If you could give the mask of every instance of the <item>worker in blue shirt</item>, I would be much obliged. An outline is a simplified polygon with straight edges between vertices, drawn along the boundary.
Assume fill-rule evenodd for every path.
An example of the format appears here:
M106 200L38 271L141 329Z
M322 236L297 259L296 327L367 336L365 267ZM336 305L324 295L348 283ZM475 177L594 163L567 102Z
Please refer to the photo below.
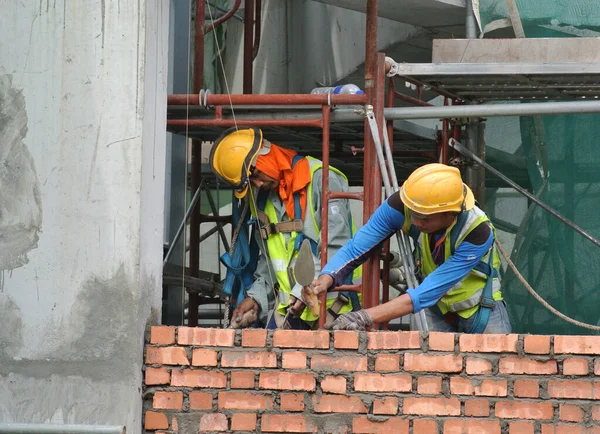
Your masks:
M476 206L472 191L463 183L458 169L434 162L416 169L405 182L399 191L387 199L348 243L333 256L310 287L305 287L303 298L308 301L308 293L319 294L342 284L349 273L366 259L373 250L398 230L408 231L416 242L417 264L423 279L417 287L382 305L341 315L331 324L334 330L363 330L375 324L425 310L429 329L433 331L476 333L511 333L511 327L500 287L499 265L500 259L494 247L495 229L486 214Z

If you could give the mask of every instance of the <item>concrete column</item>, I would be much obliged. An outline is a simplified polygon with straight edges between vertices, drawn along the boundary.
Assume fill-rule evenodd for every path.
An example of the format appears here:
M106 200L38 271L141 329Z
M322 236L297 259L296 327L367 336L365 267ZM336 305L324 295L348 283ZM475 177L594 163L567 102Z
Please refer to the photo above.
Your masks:
M141 432L142 399L141 393L144 333L147 325L160 320L165 166L165 122L169 2L160 0L131 0L87 2L60 0L26 0L5 3L0 18L0 101L0 288L0 419L4 422L37 423L125 424L129 433Z

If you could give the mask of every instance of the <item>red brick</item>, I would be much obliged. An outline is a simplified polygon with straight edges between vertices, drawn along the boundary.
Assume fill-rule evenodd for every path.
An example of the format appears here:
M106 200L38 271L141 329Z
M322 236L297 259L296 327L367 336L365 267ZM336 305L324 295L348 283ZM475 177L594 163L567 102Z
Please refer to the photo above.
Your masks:
M179 386L201 388L225 388L227 385L227 377L225 373L217 371L201 370L193 370L185 369L183 370L173 370L171 374L171 386Z
M171 426L170 430L173 431L177 432L179 430L177 418L174 415L171 419Z
M594 405L592 408L592 412L591 414L592 420L596 421L600 421L600 405Z
M514 381L514 396L522 398L539 398L539 384L538 380L524 379L519 379Z
M530 335L524 336L524 352L532 354L549 354L551 341L550 340L550 336Z
M412 378L410 375L402 374L393 374L385 375L373 373L366 374L355 374L354 387L355 391L368 392L410 392L412 389Z
M261 372L259 378L259 388L271 390L287 390L298 391L302 390L307 391L314 391L316 384L314 376L308 373L273 372Z
M473 395L473 386L470 379L463 377L450 377L450 390L451 394L462 395Z
M554 350L555 354L581 354L600 355L600 336L563 336L554 336Z
M278 414L264 414L261 419L261 432L278 432L315 433L318 431L318 427L306 416L302 415Z
M371 421L365 416L358 416L353 418L352 425L352 432L362 434L409 434L409 420L395 417L388 418L386 421Z
M455 334L451 333L431 332L429 334L429 351L454 351L455 343Z
M266 347L267 330L263 329L242 329L242 347Z
M146 346L146 364L175 365L189 365L189 360L188 360L185 348L179 347L156 347Z
M353 355L329 356L316 354L311 357L311 369L322 369L342 371L367 371L367 356L351 356Z
M438 372L453 373L462 371L462 356L450 354L446 355L437 355L413 353L408 353L404 355L404 370L411 372Z
M341 394L345 394L347 390L346 378L342 376L325 376L321 382L321 387L322 391L328 393Z
M235 330L233 329L201 328L193 327L179 327L177 341L179 345L205 346L212 347L230 347L234 346Z
M579 424L558 424L555 423L551 424L541 424L541 434L600 434L600 427L594 426L588 428L584 427Z
M488 417L490 413L490 404L488 400L484 399L471 399L465 401L465 416L470 417Z
M594 385L591 381L575 380L550 380L547 385L548 395L552 398L581 399L596 399L598 392L594 392Z
M368 349L373 350L404 349L420 349L420 336L418 331L412 331L410 332L371 332L367 333L368 337Z
M254 372L250 371L232 371L230 374L230 382L231 388L236 389L254 389L255 383L255 376Z
M170 345L175 343L175 327L169 326L151 326L150 342L151 344Z
M461 352L503 353L512 352L517 352L518 335L514 334L509 335L489 334L461 334L459 337L459 348Z
M189 400L190 410L211 410L212 408L213 397L212 393L202 392L189 392Z
M148 430L169 429L169 425L168 420L166 415L162 413L151 411L146 411L145 416L144 425L144 429Z
M158 409L168 409L181 410L183 405L183 393L179 392L157 391L153 397L153 408Z
M221 409L255 410L269 410L273 408L273 398L269 395L245 392L226 392L218 392L218 408Z
M508 419L536 419L549 420L553 418L553 410L552 403L548 402L507 401L500 401L496 403L495 410L495 414L497 418Z
M350 331L334 331L334 348L339 349L358 349L359 341L359 336L358 332Z
M494 380L490 379L485 379L481 381L481 384L474 386L474 391L476 396L484 396L503 397L507 396L508 389L507 380L505 379Z
M383 398L376 398L373 403L373 414L378 415L395 415L398 413L398 409L399 401L397 397L387 397Z
M519 374L542 375L550 375L558 373L558 368L556 360L539 361L527 358L509 357L500 359L499 366L499 374Z
M256 427L257 418L256 414L252 413L237 413L232 415L231 424L231 431L255 431Z
M375 371L390 371L395 372L399 371L400 361L400 356L395 354L377 354L375 362Z
M438 434L438 424L436 420L426 419L413 419L413 434Z
M166 367L162 367L158 368L146 367L145 370L145 381L144 381L146 385L154 385L169 384L170 380L170 374Z
M417 393L422 394L437 395L441 394L442 388L442 377L419 377L417 381Z
M470 357L466 357L466 373L470 375L487 375L492 373L492 364L489 360L478 358Z
M282 393L280 396L280 409L283 411L304 411L304 395L300 394L290 393L291 394Z
M243 352L231 351L223 351L221 357L221 367L228 368L277 368L277 357L275 352L253 352L247 351Z
M226 415L221 413L203 414L200 421L199 430L202 431L209 431L213 432L218 430L219 432L228 430L228 421Z
M434 416L442 415L459 416L460 414L461 406L460 401L456 398L435 398L431 397L423 398L414 398L405 398L403 405L403 414L425 415Z
M589 371L589 363L587 359L577 358L568 358L563 361L563 375L588 375Z
M501 429L500 422L496 420L488 420L490 421L478 420L451 419L444 422L444 434L478 434L482 433L491 434L501 434Z
M517 421L519 422L509 422L509 434L534 434L534 429L535 427L533 422Z
M324 395L313 396L312 400L313 404L313 411L317 413L367 413L367 408L361 399L357 396Z
M213 350L207 349L194 349L192 355L192 366L204 366L213 367L217 366L217 352Z
M289 330L275 330L273 337L273 347L292 348L306 348L329 349L329 342L330 336L328 331L311 331Z
M565 404L560 404L559 409L559 416L561 421L574 422L583 422L585 414L581 407L579 405Z
M600 376L600 359L596 359L594 363L594 375Z
M282 367L285 369L306 369L307 363L307 358L306 353L302 352L294 351L284 352L282 355Z

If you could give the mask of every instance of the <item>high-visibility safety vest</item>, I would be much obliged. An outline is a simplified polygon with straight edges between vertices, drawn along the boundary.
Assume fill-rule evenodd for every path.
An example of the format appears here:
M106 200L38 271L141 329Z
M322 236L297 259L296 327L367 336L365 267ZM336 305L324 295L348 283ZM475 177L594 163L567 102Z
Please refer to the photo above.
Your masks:
M489 250L473 270L463 279L457 283L438 301L437 306L443 315L449 312L455 312L463 318L470 318L479 308L479 304L489 275L493 280L492 285L493 299L497 301L502 300L502 294L500 288L500 279L499 275L500 259L493 243ZM487 222L495 235L495 230L488 217L482 210L475 206L472 210L464 211L466 215L462 222L458 223L459 219L456 219L446 231L444 243L444 252L446 260L452 255L458 246L467 236L470 232L483 222ZM428 276L438 267L435 263L431 251L429 235L422 232L417 239L421 253L421 271L424 276ZM410 211L405 205L405 223L402 230L410 229ZM492 270L488 265L490 254L493 254ZM457 223L462 224L462 228L457 227L458 231L451 232Z
M269 257L279 285L279 303L276 309L280 315L285 315L289 303L289 299L292 288L288 274L288 270L293 264L298 252L293 249L298 232L291 232L287 244L283 233L273 233L269 235L266 241ZM314 241L319 240L320 232L315 215L312 196L312 179L316 171L322 169L322 161L310 157L305 157L309 160L311 179L307 191L307 212L303 223L304 227L302 232L310 239ZM279 223L274 205L267 199L264 210L271 223ZM311 310L306 308L299 318L309 323L319 318L312 315ZM327 292L327 308L330 308L337 298L337 292ZM352 302L348 301L338 313L340 314L352 311ZM361 268L357 268L353 275L354 280L362 276ZM330 166L330 170L347 180L346 176L340 171ZM354 223L352 219L352 235L355 231ZM314 254L320 255L319 251ZM322 249L328 246L321 246Z

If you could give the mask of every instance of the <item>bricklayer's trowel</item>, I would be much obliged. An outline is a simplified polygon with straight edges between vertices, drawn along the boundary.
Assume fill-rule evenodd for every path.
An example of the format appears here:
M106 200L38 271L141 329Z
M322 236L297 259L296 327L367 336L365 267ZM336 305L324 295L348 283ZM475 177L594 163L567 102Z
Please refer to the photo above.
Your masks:
M304 239L299 250L294 267L294 275L296 282L305 287L310 287L314 279L315 269L315 265L312 253L310 242L308 239ZM318 297L311 293L310 300L305 300L308 302L312 302L311 311L314 316L319 316L320 308Z

